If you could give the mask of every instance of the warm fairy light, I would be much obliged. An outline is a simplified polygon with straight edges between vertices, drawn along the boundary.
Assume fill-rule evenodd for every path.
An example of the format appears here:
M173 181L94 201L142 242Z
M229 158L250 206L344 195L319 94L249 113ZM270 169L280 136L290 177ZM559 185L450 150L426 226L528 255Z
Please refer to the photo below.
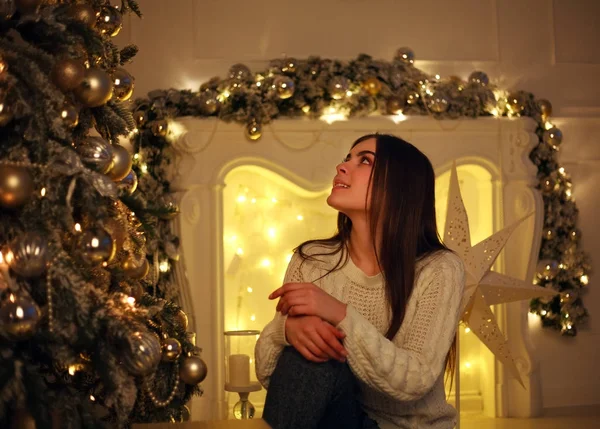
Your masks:
M471 332L471 330L468 326L467 328L465 328L464 332L467 333Z
M389 117L395 124L397 124L406 120L407 120L407 116L402 113L404 112L400 112L396 114Z
M497 118L498 117L500 116L500 113L497 108L493 108L490 112L493 116Z
M565 175L565 169L564 167L560 167L558 170L561 175Z
M240 256L244 254L244 252L242 248L240 246L238 249L237 247L236 254Z
M276 229L273 227L272 227L268 229L268 234L271 238L275 238L276 234Z
M90 399L91 401L95 401L96 400L94 396L92 395L90 395Z
M565 314L565 318L569 319L567 318L569 318L569 314L567 313Z
M587 274L586 276L585 274L580 277L580 281L583 285L587 285L589 280Z
M565 193L568 199L569 197L569 200L572 196L572 191L569 189L568 188L565 192Z
M68 371L71 376L75 375L75 374L77 371L77 366L75 365L71 365L68 367Z
M309 113L311 109L309 105L306 105L302 107L302 111L305 113Z
M304 217L302 215L298 215L297 218L298 221L300 221L304 220Z
M346 93L347 98L348 97L351 97L353 95L352 91L348 90Z
M75 223L74 227L75 231L80 232L81 232L82 229L80 224L79 223Z
M108 266L108 262L104 261L103 263L102 261L102 267L107 267Z
M266 258L261 261L261 266L267 268L271 266L271 262L270 259Z
M251 315L250 319L251 321L255 321L256 319L255 315L253 315L255 314Z
M331 106L324 110L327 112L321 116L320 119L328 123L329 124L331 124L337 121L343 121L347 120L347 114L344 113L332 106Z
M40 193L43 198L46 194L46 189L47 188L43 187L40 192Z
M572 329L572 326L569 322L567 325L567 329L570 329L568 330Z
M98 238L94 237L93 239L92 237L91 243L91 247L96 248L100 247L99 246L99 242Z
M174 142L172 141L177 141L179 138L187 133L187 130L184 125L179 122L173 121L168 121L168 129L169 131L168 140Z
M166 260L164 260L159 263L159 270L164 273L168 272L170 268L170 265L168 261Z
M140 158L140 157L139 153L135 153L137 154L134 154L133 158L135 159L133 160L139 160Z
M544 123L546 124L544 125L546 130L548 130L554 127L554 125L548 121L549 122Z
M255 204L257 200L255 199L257 198L252 198L251 201L252 204Z
M22 319L24 316L24 312L23 307L19 306L18 306L15 311L17 320L18 319Z
M146 163L142 163L140 168L141 168L142 173L147 173L148 169L148 165Z
M237 236L236 235L232 235L230 238L231 241L235 241L237 240Z
M253 292L253 288L251 287L247 287L247 291L248 293L252 293Z
M126 302L132 307L136 306L135 305L135 301L136 301L134 297L129 296L128 298L127 296Z
M547 313L547 311L545 310L541 310L540 314L543 316L545 316Z
M472 366L473 365L469 362L466 362L465 364L465 368L470 369Z
M246 202L247 198L245 197L247 196L241 195L237 197L237 201L238 203L242 203Z
M279 201L274 197L270 200L274 203L277 203Z
M440 80L441 78L442 77L438 74L435 75L436 80Z

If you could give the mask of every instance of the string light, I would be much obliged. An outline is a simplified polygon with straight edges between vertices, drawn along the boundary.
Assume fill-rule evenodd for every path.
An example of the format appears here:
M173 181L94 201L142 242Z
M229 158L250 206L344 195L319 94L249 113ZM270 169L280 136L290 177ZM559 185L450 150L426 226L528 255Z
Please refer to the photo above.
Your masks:
M467 328L465 328L464 332L467 333L471 332L471 330L468 326Z
M266 258L261 261L261 266L267 268L271 266L271 261L267 258Z
M80 232L81 232L82 229L80 224L79 223L75 223L74 227L75 231Z
M298 221L300 221L304 220L304 217L302 215L298 215L297 218Z
M543 316L546 316L547 315L547 311L545 310L541 310L540 314Z
M247 291L248 293L252 293L253 292L253 288L251 287L247 287Z
M237 197L237 201L238 203L242 203L246 202L247 198L245 197L247 196L241 195Z
M244 254L244 252L242 248L240 246L238 249L237 247L236 254L240 256Z
M168 272L170 268L170 263L167 261L169 260L164 260L159 263L159 270L164 273Z
M589 280L587 274L586 276L585 274L580 277L580 281L583 285L587 285Z
M142 163L140 168L141 168L142 173L147 173L148 171L148 165L146 163Z
M47 188L43 187L40 192L40 193L43 198L46 194L46 189Z

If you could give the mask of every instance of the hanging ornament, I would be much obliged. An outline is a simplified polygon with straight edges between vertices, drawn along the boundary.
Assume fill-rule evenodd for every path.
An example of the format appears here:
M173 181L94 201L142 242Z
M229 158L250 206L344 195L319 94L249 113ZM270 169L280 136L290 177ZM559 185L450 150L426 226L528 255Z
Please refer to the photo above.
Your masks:
M541 100L537 100L537 105L540 111L542 121L546 122L552 114L552 105L549 100L543 99L539 99Z
M99 173L105 174L113 167L113 150L111 145L104 138L97 136L88 136L82 141L76 144L75 149L84 164L88 167Z
M81 61L69 58L61 59L56 62L53 67L50 76L52 81L61 91L66 92L73 90L83 82L86 72L85 67Z
M122 15L120 11L116 8L111 6L103 6L97 19L96 26L101 33L106 34L112 37L117 36L120 31L122 27Z
M94 9L91 5L83 3L80 3L69 6L66 12L68 16L76 20L89 27L94 27L96 24L97 17Z
M168 122L165 120L157 120L152 122L152 127L151 125L152 133L156 136L164 137L167 135L168 129Z
M211 115L217 112L219 107L218 94L216 91L210 89L204 91L199 94L197 100L198 106L201 112L205 115Z
M297 65L297 61L293 58L287 58L283 59L280 66L280 70L282 73L289 74L295 73Z
M470 83L482 86L487 86L489 83L489 79L486 73L481 71L473 71L469 76L468 80Z
M553 126L552 128L545 130L543 134L543 141L557 151L562 142L563 136L561 130Z
M74 88L74 94L79 102L80 102L88 107L97 107L103 105L112 97L113 87L112 81L106 72L97 68L90 68L85 71L84 79L78 86Z
M581 232L577 229L574 229L569 233L569 237L572 242L578 242L581 236Z
M181 420L182 422L186 422L190 420L191 416L191 412L189 408L188 407L184 405L181 412Z
M544 259L539 261L537 265L536 273L539 278L546 281L551 281L558 275L559 271L559 265L557 261L548 259Z
M79 252L79 257L87 264L97 266L108 263L114 258L116 251L115 243L112 238L106 230L99 227L95 227L82 232L77 241L77 249Z
M43 0L15 0L14 2L17 10L23 15L36 14Z
M565 336L576 336L577 334L577 330L575 326L573 325L571 321L567 321L565 322L564 322L561 328L561 334Z
M546 240L552 240L556 235L556 233L554 229L552 228L545 228L543 234L543 238Z
M132 75L123 68L119 67L112 73L112 78L114 87L113 94L119 101L123 102L128 100L132 96L134 89L134 79Z
M135 112L134 112L132 116L136 123L138 128L143 128L146 123L148 119L147 113L145 111L139 110Z
M7 99L7 95L6 91L0 89L0 127L5 126L12 121L13 117L13 110Z
M411 49L407 47L400 47L396 52L395 59L400 61L406 64L410 64L410 65L414 64L415 56L414 52Z
M11 341L20 341L28 339L35 333L40 317L40 312L38 306L30 297L20 294L10 293L3 301L0 307L0 332Z
M162 361L172 362L178 359L182 352L182 348L181 344L177 339L173 338L168 338L163 341L162 348Z
M181 309L179 309L175 317L175 320L181 328L183 330L187 330L189 321L188 322L188 317L186 313Z
M161 346L159 342L158 337L154 334L146 332L134 332L124 341L122 357L123 357L123 363L128 371L132 374L138 376L145 376L154 372L161 360Z
M110 235L114 241L117 253L122 249L125 241L128 236L127 230L125 222L119 221L116 218L110 217L103 220L102 226Z
M277 95L281 99L287 99L293 96L295 89L295 83L290 77L286 76L276 76L273 82L273 86Z
M513 114L515 114L519 115L524 110L525 106L525 102L521 93L511 93L508 97L508 105Z
M77 126L79 117L78 116L78 111L72 103L65 101L61 109L60 114L62 120L64 124L67 128L73 128Z
M260 139L262 136L262 127L258 122L254 121L252 121L246 126L245 130L245 134L248 139L252 141L256 141Z
M401 96L392 96L387 100L386 105L387 112L390 114L395 115L402 113L404 108L406 104L406 98Z
M140 259L136 259L134 256L130 256L122 263L121 267L126 275L130 278L139 280L144 278L148 274L149 270L149 263L145 257L141 257Z
M16 10L15 4L15 0L1 0L0 3L0 18L3 18L7 20L11 18L12 17Z
M112 144L112 156L113 166L107 174L113 181L117 182L122 180L128 175L131 170L132 166L132 158L129 152L126 148L122 146L117 144Z
M27 232L14 240L10 246L10 251L12 255L9 261L10 268L19 275L28 278L38 276L45 272L47 267L49 258L48 243L46 239L36 232Z
M137 175L132 168L127 175L121 181L117 182L117 186L121 194L128 195L132 195L135 191L137 189L138 181Z
M7 165L0 165L0 206L7 208L18 208L28 201L33 191L33 181L29 172L26 168Z
M229 78L232 79L245 82L251 80L252 74L250 70L246 65L238 63L231 66L229 70Z
M428 107L432 112L437 113L442 113L448 110L448 101L444 94L439 93L441 92L435 91L429 99L428 103Z
M182 381L189 385L196 385L204 380L207 374L207 367L204 361L200 357L192 355L186 357L181 365L179 374Z
M331 97L336 100L339 100L347 96L347 93L349 89L350 83L346 77L342 76L334 76L330 81L328 85L328 91Z
M555 191L559 189L560 185L556 177L552 175L553 176L548 176L542 180L541 185L542 192L547 195L551 194Z
M381 90L382 86L381 81L375 77L368 77L362 84L363 89L368 93L373 96L374 96L378 95Z
M420 96L420 94L416 91L411 91L407 93L406 103L409 105L415 105L419 102Z
M560 293L560 300L561 304L570 304L574 302L578 297L578 295L577 291L572 289L568 289Z

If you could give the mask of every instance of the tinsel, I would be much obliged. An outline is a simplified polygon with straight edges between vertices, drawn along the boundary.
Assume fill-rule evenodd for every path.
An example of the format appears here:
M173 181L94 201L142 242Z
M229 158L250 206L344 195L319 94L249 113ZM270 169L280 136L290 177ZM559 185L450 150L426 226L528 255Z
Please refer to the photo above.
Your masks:
M547 100L539 100L527 91L506 91L491 84L485 72L475 71L467 78L432 76L414 66L414 52L402 47L392 61L375 60L365 53L350 61L311 57L304 59L285 58L272 60L266 69L253 72L243 64L234 64L225 78L215 77L202 84L198 90L153 90L145 98L136 100L133 110L145 120L138 124L139 132L136 140L144 157L144 168L149 172L141 186L157 197L169 192L168 170L175 157L169 143L169 132L163 136L152 131L156 121L174 121L181 116L216 117L223 121L240 123L246 130L246 136L254 141L261 138L261 126L279 118L302 118L331 120L372 115L428 115L441 120L490 116L516 116L529 117L537 123L538 144L530 153L531 160L537 166L540 191L548 179L555 181L557 185L544 193L544 226L553 230L552 238L544 238L539 257L542 265L548 259L556 262L560 272L550 280L538 272L535 282L562 292L563 298L558 297L547 303L532 300L530 310L541 316L543 324L559 330L565 335L576 335L576 327L586 321L587 314L581 298L591 269L587 254L581 250L580 237L576 229L577 209L571 193L571 180L556 159L560 143L546 142L544 136L552 126L550 121L551 105ZM566 291L576 291L576 298L564 300Z

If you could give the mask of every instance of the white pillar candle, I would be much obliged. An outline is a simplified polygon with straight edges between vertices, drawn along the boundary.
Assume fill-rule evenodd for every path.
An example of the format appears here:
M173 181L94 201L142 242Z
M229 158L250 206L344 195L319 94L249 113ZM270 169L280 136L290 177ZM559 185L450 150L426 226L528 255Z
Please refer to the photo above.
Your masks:
M234 354L229 356L229 384L233 386L241 387L250 385L250 371L249 356L244 354Z

